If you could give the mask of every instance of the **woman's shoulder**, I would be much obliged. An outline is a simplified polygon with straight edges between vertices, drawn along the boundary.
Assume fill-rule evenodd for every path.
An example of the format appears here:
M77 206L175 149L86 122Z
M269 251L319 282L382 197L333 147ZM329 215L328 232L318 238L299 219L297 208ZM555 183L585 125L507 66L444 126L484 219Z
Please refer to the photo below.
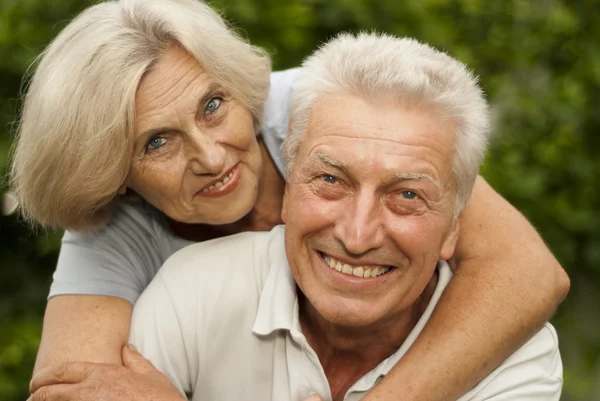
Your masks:
M119 296L133 303L169 256L190 243L174 236L162 221L162 215L141 199L126 199L114 208L107 224L102 227L82 232L65 231L50 296L65 294L87 294Z
M283 161L280 154L280 148L286 136L290 112L290 107L296 81L300 72L300 68L295 68L271 73L269 93L265 104L262 127L262 135L268 149L280 172L284 171Z
M136 196L121 200L112 208L107 222L102 226L83 231L66 231L64 236L76 238L92 238L95 240L100 240L131 235L147 237L156 231L156 226L160 224L161 217L159 213L146 202L142 199Z

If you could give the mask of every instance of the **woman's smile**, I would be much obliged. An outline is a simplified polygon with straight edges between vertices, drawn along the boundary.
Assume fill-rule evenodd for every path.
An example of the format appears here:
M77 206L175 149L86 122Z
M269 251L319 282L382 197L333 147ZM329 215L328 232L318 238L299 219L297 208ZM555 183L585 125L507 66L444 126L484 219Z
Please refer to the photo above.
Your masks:
M237 188L241 178L241 169L239 161L238 163L224 173L223 175L207 184L198 191L194 196L209 197L220 197L228 195Z

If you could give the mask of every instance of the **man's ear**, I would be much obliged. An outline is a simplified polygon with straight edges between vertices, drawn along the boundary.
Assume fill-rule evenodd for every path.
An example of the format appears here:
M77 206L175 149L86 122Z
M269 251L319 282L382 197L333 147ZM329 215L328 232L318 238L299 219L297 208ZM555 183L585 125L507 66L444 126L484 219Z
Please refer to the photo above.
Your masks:
M459 216L453 224L453 226L447 235L442 245L440 255L440 259L445 260L450 260L454 253L460 230L461 217Z
M287 182L284 189L282 208L281 213L281 220L284 222L282 223L286 223L287 207L288 191L288 187Z

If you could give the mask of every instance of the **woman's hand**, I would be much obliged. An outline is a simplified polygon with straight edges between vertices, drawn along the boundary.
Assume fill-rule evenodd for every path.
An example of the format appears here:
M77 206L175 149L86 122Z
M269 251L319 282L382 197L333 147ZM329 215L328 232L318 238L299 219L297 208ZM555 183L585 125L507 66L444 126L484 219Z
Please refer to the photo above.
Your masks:
M122 356L124 365L83 362L65 362L43 368L35 374L30 384L30 390L32 394L28 401L183 401L188 401L171 383L166 375L157 370L151 362L130 346L123 347ZM316 394L312 394L303 401L322 401L321 397Z
M81 362L65 362L43 368L35 374L31 382L30 387L32 394L28 401L120 401L124 400L133 401L186 401L185 397L174 387L166 376L155 368L152 363L130 346L124 346L122 352L122 358L124 365Z

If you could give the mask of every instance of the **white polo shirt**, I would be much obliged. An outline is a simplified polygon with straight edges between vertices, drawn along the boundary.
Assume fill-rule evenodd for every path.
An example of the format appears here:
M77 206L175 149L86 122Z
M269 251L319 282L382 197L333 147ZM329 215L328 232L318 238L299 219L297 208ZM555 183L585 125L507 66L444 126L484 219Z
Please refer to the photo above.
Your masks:
M241 234L189 246L179 251L168 260L135 305L130 341L163 372L182 393L193 394L193 401L301 401L313 392L330 401L331 395L327 379L317 356L302 333L298 317L298 300L296 286L285 256L283 227L279 226L269 232ZM458 400L517 400L522 401L559 400L562 383L562 367L555 330L547 323L534 337L477 386ZM407 351L429 318L452 274L446 263L440 261L438 283L428 307L400 349L355 383L345 395L344 401L358 401L382 378Z

